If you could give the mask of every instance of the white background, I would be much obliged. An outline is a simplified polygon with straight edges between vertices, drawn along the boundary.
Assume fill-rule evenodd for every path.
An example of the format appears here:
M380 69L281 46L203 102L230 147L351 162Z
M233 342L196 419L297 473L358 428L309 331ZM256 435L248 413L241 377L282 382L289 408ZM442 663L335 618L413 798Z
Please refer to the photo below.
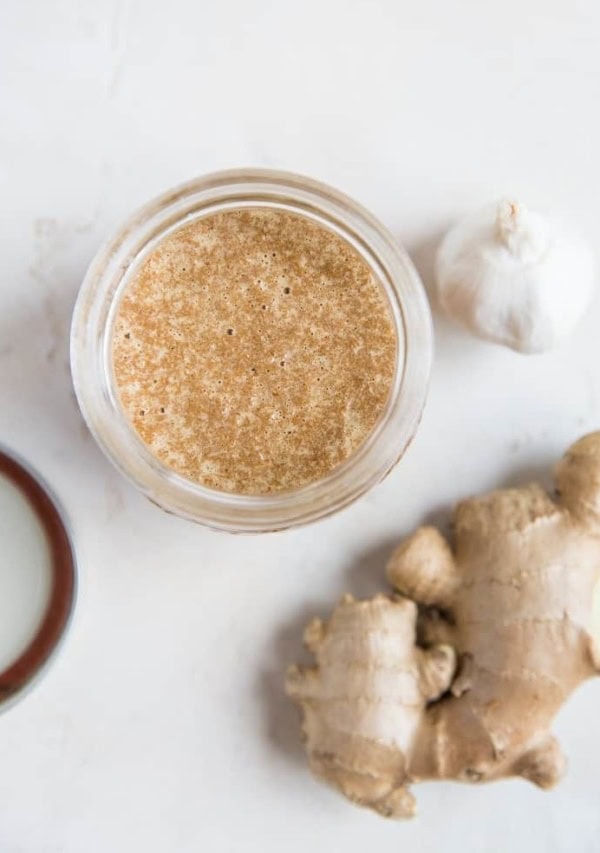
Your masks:
M556 354L526 358L467 338L436 317L437 351L429 400L420 434L396 472L367 498L333 519L300 531L251 539L219 535L160 513L115 475L83 427L72 395L67 365L70 312L80 280L99 243L137 206L171 185L212 169L248 165L287 168L327 181L370 207L407 246L428 281L434 244L452 218L505 193L569 218L595 244L600 236L600 7L595 0L345 0L170 0L161 3L138 0L1 0L0 10L0 439L25 455L53 484L70 515L80 560L81 592L75 624L60 659L31 695L0 718L0 853L169 853L245 851L600 851L600 682L586 684L558 717L555 729L571 762L567 780L550 795L519 780L478 788L436 783L418 787L419 818L396 825L353 807L309 777L300 748L296 711L281 693L284 667L299 657L301 628L309 615L325 612L346 589L361 596L383 587L383 563L393 544L426 516L443 522L453 501L466 494L542 475L572 439L600 424L599 300L570 342Z

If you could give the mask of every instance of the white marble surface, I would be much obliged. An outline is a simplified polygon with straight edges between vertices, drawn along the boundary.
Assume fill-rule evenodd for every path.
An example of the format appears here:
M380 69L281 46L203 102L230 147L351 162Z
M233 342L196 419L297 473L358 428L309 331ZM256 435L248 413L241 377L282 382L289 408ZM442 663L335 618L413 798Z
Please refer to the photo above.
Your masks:
M350 806L310 778L301 756L296 713L281 693L282 669L299 655L301 625L308 614L324 611L345 590L366 594L381 585L384 557L396 539L426 516L444 520L449 504L464 494L546 472L561 450L581 432L600 425L599 300L569 344L553 355L527 358L471 341L436 319L437 353L429 402L420 433L399 469L371 495L337 517L299 532L245 539L215 534L158 512L112 472L80 422L68 379L67 348L69 317L78 284L100 241L137 205L169 186L199 173L239 164L290 168L330 182L370 207L406 243L427 278L434 242L451 218L497 195L510 193L571 218L594 243L599 239L600 7L594 0L506 0L498 5L474 0L305 0L301 3L248 0L144 2L140 0L3 0L0 30L0 390L0 439L21 452L51 481L70 514L81 565L81 595L72 633L55 666L30 695L0 718L0 853L164 853L303 850L600 851L600 682L586 684L557 720L556 730L570 759L569 776L551 795L518 781L474 789L446 784L424 785L418 789L421 817L409 824L392 824Z

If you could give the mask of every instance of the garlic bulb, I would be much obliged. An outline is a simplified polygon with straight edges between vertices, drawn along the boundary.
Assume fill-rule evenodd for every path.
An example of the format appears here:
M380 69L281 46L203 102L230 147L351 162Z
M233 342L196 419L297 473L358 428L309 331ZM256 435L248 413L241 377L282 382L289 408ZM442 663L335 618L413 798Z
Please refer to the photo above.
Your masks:
M460 222L449 230L438 251L436 266L437 293L440 305L449 316L478 336L524 353L539 353L552 348L568 336L582 315L591 297L594 278L594 263L591 250L577 235L512 201L503 201Z

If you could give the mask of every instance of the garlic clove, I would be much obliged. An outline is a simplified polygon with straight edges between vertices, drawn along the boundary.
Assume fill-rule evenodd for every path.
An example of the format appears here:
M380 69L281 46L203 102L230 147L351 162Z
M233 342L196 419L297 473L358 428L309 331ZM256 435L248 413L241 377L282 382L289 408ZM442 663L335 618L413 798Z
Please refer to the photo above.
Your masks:
M502 201L468 217L450 229L439 248L436 260L436 280L438 301L445 313L477 336L524 353L538 353L554 348L570 334L584 312L592 296L594 279L594 259L589 246L577 235L555 222L530 211L516 201Z

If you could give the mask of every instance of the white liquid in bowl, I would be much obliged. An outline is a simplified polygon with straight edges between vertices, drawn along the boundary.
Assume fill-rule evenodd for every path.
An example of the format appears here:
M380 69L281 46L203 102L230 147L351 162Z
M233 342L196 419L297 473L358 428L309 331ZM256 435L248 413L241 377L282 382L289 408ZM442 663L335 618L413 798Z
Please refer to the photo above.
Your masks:
M52 583L50 552L45 532L35 512L19 489L6 477L0 473L0 673L14 663L35 637L48 607Z

